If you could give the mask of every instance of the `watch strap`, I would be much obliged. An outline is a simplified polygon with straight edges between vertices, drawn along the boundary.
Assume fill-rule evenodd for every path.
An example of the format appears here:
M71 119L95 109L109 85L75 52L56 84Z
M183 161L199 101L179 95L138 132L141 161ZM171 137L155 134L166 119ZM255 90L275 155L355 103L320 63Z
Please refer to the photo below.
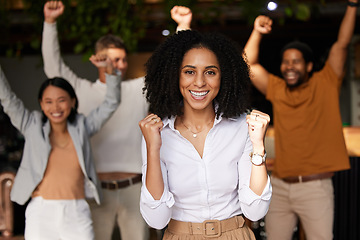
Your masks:
M348 1L347 5L351 7L359 7L359 3L357 2Z

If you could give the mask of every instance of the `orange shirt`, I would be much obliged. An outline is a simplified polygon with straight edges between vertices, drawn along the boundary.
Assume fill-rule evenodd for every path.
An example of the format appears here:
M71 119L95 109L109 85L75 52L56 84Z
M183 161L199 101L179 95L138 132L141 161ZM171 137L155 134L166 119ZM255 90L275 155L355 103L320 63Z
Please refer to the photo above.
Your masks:
M274 75L270 75L267 91L266 98L272 102L273 109L275 136L275 148L276 158L273 173L276 176L281 178L291 176L308 175L325 172L330 172L348 169L350 168L349 160L343 135L341 118L339 106L339 94L341 85L341 81L334 72L328 62L327 62L322 70L313 74L309 81L292 90L288 89L284 80Z
M81 199L85 198L84 185L84 175L79 164L79 163L74 145L71 140L68 145L63 148L53 146L50 154L46 170L43 179L34 191L32 197L41 196L45 199Z

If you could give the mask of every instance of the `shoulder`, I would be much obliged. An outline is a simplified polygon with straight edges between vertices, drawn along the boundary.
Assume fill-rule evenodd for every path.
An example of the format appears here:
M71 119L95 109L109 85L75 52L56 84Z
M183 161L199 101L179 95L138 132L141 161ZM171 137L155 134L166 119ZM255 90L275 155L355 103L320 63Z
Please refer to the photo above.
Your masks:
M328 60L320 71L314 72L310 79L310 81L317 83L320 82L332 82L335 84L339 82L342 78L337 76L337 75Z
M326 61L322 69L316 72L314 72L312 77L315 77L319 75L330 75L328 76L333 77L338 78L333 68L329 62L330 61Z
M145 80L145 78L143 75L142 77L129 79L123 80L122 83L124 85L143 85Z
M274 74L271 74L270 72L269 77L269 83L267 84L272 85L284 85L285 87L286 83L285 85L285 80L282 78Z
M145 98L145 95L143 94L144 80L146 78L142 77L138 77L140 78L129 79L121 82L121 91L123 96L127 96L131 95L131 98Z
M37 125L42 126L43 124L42 120L43 116L43 115L40 111L36 110L32 110L34 111L30 111L29 118L31 124L33 125Z
M77 113L75 119L72 123L68 123L75 126L79 126L84 125L86 121L86 117L85 115L81 113Z
M232 129L241 127L246 125L247 127L246 120L246 113L244 113L240 115L240 116L228 118L222 118L220 115L219 119L215 119L215 124L214 122L215 127L217 125L221 128L230 128Z
M273 74L269 74L269 79L266 92L266 96L267 100L271 100L276 94L277 92L286 90L287 88L287 86L285 80L280 77Z

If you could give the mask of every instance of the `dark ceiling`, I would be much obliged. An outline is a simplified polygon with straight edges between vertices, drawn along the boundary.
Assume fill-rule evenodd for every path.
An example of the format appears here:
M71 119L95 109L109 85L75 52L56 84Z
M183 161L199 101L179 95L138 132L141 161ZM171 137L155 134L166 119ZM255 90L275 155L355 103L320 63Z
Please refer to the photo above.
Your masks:
M295 38L312 43L319 52L330 45L336 38L338 28L346 7L346 0L307 1L297 0L298 4L303 2L309 5L317 6L311 9L311 17L306 21L301 21L294 18L285 17L284 8L292 1L286 0L277 0L279 7L276 11L272 12L268 11L264 8L259 13L268 15L274 19L273 33L266 37L266 42L271 43L272 48L276 48L284 43ZM251 23L248 18L243 17L243 9L238 7L222 5L220 7L220 15L212 17L204 16L205 9L211 8L211 1L198 1L199 3L193 9L194 14L192 28L201 31L214 31L221 32L235 40L243 47L252 29ZM159 43L163 41L165 37L160 33L169 26L169 16L164 13L163 4L155 3L148 4L152 10L144 18L147 24L144 38L140 39L138 46L138 51L153 51ZM15 42L20 41L25 44L30 41L30 36L34 25L28 17L21 9L13 9L10 14L11 18L11 35L10 42ZM71 51L71 47L68 48L64 47L63 51ZM31 53L31 50L24 49L25 53ZM357 26L355 32L359 34L359 26ZM0 48L0 56L4 53ZM324 1L327 4L319 4Z

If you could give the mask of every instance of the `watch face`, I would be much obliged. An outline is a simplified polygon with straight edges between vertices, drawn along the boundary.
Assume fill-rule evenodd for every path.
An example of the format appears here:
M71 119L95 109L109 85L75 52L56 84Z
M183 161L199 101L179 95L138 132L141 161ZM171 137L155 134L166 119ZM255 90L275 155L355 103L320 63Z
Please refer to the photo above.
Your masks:
M263 162L263 157L259 155L253 155L252 158L252 163L256 165L261 165Z

